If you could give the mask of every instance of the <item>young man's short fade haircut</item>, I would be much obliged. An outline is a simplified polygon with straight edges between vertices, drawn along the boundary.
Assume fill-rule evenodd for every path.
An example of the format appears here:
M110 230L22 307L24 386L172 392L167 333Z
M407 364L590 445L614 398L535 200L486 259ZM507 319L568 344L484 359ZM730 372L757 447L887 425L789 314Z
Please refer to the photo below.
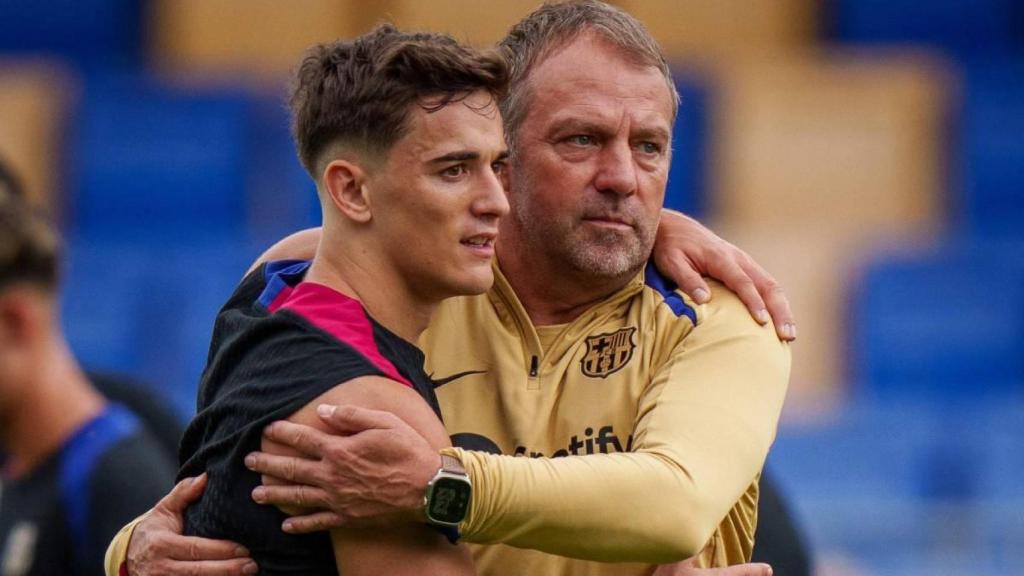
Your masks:
M293 133L301 162L316 181L320 176L317 165L320 156L329 145L340 143L374 154L385 152L408 131L408 116L413 104L419 103L429 111L461 99L478 90L488 91L497 101L504 97L508 84L508 64L494 51L482 51L461 45L449 36L431 33L403 33L391 25L385 24L353 40L317 45L308 50L299 69L290 102L293 119ZM442 97L428 105L422 100L436 96Z

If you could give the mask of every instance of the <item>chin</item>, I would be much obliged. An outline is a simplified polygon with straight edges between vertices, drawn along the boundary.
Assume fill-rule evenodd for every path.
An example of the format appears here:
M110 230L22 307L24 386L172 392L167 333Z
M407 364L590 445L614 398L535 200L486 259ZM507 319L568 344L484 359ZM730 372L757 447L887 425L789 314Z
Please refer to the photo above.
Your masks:
M461 277L457 283L456 290L456 295L474 295L481 294L489 290L492 285L494 280L493 273L489 265L485 271L467 273Z

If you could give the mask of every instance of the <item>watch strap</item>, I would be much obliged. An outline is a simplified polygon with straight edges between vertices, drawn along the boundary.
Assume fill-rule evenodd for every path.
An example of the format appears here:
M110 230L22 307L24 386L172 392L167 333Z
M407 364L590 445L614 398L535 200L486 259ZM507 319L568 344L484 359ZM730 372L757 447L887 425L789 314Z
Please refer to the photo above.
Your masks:
M467 475L466 469L458 458L445 454L441 454L441 462L442 460L441 470L450 473L462 475Z

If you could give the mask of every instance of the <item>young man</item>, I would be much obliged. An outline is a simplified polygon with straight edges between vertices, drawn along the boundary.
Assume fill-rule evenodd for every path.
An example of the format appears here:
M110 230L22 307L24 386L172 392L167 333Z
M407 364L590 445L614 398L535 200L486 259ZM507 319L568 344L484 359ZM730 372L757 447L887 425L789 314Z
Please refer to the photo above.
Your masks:
M303 61L292 98L295 137L303 164L316 182L323 213L323 232L312 262L267 264L249 274L219 314L199 397L199 412L181 440L182 475L208 474L206 493L185 515L186 533L235 540L249 548L262 574L455 575L475 573L467 551L411 515L379 530L338 528L326 534L294 535L279 531L285 512L253 503L248 495L262 480L243 465L244 455L254 450L289 453L261 437L263 427L278 418L323 427L315 412L318 403L343 403L387 411L407 424L435 450L450 445L421 352L412 344L426 327L437 305L448 296L484 293L493 283L491 263L499 218L509 211L502 182L507 153L497 103L507 87L507 67L499 55L471 50L440 34L404 34L387 25L354 40L315 47Z
M443 383L438 390L447 427L457 445L477 450L445 450L467 466L473 485L473 504L462 528L465 541L514 545L473 548L482 574L650 574L656 565L700 553L705 564L737 563L749 558L756 516L756 478L773 436L788 374L788 351L769 328L756 325L734 295L716 286L714 299L700 306L675 291L650 267L645 272L666 182L675 97L667 66L653 41L633 18L598 2L575 2L541 8L516 26L502 45L513 66L513 92L503 103L512 154L509 199L512 209L497 246L498 280L488 296L454 299L443 304L422 341L431 371ZM369 516L395 517L422 507L425 481L438 469L429 449L389 415L345 408L323 419L348 437L332 437L285 424L271 426L268 437L316 455L316 463L256 455L252 467L273 475L307 483L307 487L261 488L255 494L263 502L293 503L299 500L333 510L290 522L299 529L357 522ZM174 542L141 525L134 558L141 574L146 571L148 539ZM359 490L359 481L366 475L399 478L395 489ZM209 558L228 558L221 546L208 544ZM293 244L275 252L301 257ZM491 455L488 451L539 458L513 458Z
M0 454L4 455L0 487L0 573L25 576L88 575L98 572L108 540L123 523L154 504L172 483L173 461L132 412L119 405L109 403L91 385L69 350L58 323L58 238L49 225L26 204L14 181L0 165Z

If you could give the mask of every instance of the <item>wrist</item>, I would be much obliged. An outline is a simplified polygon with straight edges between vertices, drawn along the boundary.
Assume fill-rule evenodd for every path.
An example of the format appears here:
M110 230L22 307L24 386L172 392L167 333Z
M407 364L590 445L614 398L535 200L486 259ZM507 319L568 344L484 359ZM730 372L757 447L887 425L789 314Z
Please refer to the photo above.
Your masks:
M472 484L462 462L452 454L440 454L441 466L427 485L423 502L424 511L427 523L440 528L455 529L456 536L459 525L467 518L472 495Z
M437 473L443 466L442 455L438 452L432 451L423 458L417 468L416 478L414 482L415 489L410 500L409 507L413 520L419 523L428 523L428 520L424 503L426 498L429 485Z

